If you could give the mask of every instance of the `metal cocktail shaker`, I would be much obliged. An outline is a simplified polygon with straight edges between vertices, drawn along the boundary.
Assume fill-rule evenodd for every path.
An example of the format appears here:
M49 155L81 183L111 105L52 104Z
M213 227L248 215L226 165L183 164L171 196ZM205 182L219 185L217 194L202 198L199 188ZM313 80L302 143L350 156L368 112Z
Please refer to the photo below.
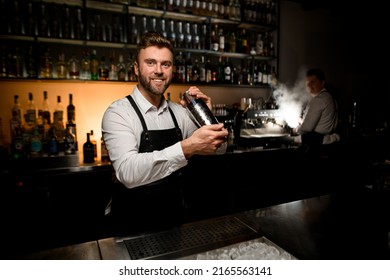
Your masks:
M186 103L186 107L195 122L200 126L213 124L217 124L219 123L217 119L206 104L202 99L197 99L189 94L187 90L183 95L183 99Z

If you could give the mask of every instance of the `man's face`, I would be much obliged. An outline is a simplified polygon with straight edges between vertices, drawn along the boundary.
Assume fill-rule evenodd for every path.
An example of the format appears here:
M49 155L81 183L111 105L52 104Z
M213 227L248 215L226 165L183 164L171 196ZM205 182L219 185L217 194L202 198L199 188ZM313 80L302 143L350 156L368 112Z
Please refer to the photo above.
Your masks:
M316 95L314 94L316 94L322 90L324 86L324 82L319 80L316 76L313 75L311 76L306 77L306 88L308 93Z
M157 95L162 96L168 87L171 83L172 79L173 65L173 55L169 49L165 48L160 49L156 47L152 46L147 48L140 51L138 59L138 63L135 63L135 72L137 75L141 86L148 94L153 95Z

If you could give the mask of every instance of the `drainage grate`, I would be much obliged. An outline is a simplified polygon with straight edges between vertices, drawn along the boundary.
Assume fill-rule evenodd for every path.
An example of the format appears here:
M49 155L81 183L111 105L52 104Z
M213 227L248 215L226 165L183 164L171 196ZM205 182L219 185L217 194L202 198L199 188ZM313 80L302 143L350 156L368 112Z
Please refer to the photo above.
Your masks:
M248 236L252 236L255 232L234 217L230 217L215 220L188 225L169 231L149 235L125 240L123 241L125 244L131 259L144 259L195 248L222 242L235 239L239 237Z

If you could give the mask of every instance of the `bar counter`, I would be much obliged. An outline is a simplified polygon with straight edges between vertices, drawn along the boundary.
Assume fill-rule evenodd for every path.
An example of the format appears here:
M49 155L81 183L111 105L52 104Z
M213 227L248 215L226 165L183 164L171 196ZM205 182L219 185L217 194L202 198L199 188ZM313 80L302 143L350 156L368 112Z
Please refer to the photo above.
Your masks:
M354 191L342 192L314 197L210 219L185 224L162 231L146 232L141 234L101 239L91 242L47 250L22 256L23 259L112 259L116 260L129 259L184 259L191 255L237 243L262 237L266 238L292 255L299 259L309 260L374 259L390 259L389 241L390 219L389 193L382 193L366 188L359 188Z
M260 209L289 202L336 193L352 194L363 186L375 186L371 161L360 153L356 153L356 149L340 145L336 152L322 156L313 162L299 159L294 147L260 149L259 147L233 150L221 155L192 157L183 173L186 184L184 195L188 208L183 224L191 224L232 215L241 221L244 213L255 213L253 209ZM113 186L112 167L108 164L92 164L62 167L58 165L51 168L43 168L28 161L26 164L16 163L8 169L0 172L2 184L3 210L0 214L3 229L0 234L1 249L0 259L15 259L23 255L90 242L88 248L95 248L100 252L102 245L95 242L117 242L110 238L118 236L105 221L105 208L110 198ZM131 232L126 232L126 236L136 236L148 230L159 231L158 228L147 229L137 228ZM317 256L301 255L298 251L297 258L311 258ZM278 236L271 236L270 241L280 242ZM85 256L97 256L101 257L99 253ZM256 237L262 234L256 230ZM303 223L297 221L292 224ZM255 224L249 228L256 228ZM305 250L306 254L312 250Z

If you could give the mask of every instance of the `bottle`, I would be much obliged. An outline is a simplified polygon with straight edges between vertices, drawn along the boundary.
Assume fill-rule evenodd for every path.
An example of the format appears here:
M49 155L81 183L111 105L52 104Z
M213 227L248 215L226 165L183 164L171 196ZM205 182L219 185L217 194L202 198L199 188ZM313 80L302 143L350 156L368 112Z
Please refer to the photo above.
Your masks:
M112 81L118 80L118 70L116 60L116 56L115 51L112 51L110 56L108 68L108 80L114 80Z
M111 161L109 160L109 156L107 148L105 143L104 140L103 135L101 138L101 162L107 162Z
M93 49L91 54L90 63L90 71L91 79L94 80L99 80L99 62L97 58L97 53L95 49Z
M61 96L57 96L57 103L54 112L53 116L54 114L53 120L54 118L53 125L55 128L56 135L58 140L60 143L60 147L62 147L63 141L64 126L63 122L64 108L61 101Z
M58 60L56 65L57 77L59 79L66 79L68 74L68 68L66 63L65 62L65 55L64 53L60 53L58 57Z
M214 116L212 112L203 100L195 98L186 91L183 95L183 99L186 103L186 107L191 114L191 115L196 122L199 126L214 124L218 124L219 123L215 116Z
M92 129L90 132L90 141L93 145L94 149L94 158L97 159L97 142L94 136L94 133Z
M29 100L26 109L26 121L29 126L35 126L36 122L37 115L37 111L35 106L33 98L33 95L30 91L29 96Z
M49 156L54 156L59 155L60 147L59 142L56 135L55 127L51 127L48 134L49 134L48 141L47 139L48 144L47 151Z
M67 121L68 125L70 123L75 124L75 105L73 103L73 94L71 93L69 93L69 103L67 107Z
M138 79L136 73L135 75L134 65L133 54L131 53L129 53L128 60L128 62L126 66L127 74L127 81L132 82L136 82Z
M52 59L50 55L50 51L49 48L46 48L42 57L41 56L40 74L40 78L44 79L53 77L53 66Z
M124 58L123 54L120 54L118 60L119 61L117 65L117 74L119 82L120 81L125 81L126 79L126 67L124 63Z
M69 103L67 107L67 120L65 134L65 142L66 140L66 133L68 133L67 131L70 131L69 134L73 135L72 136L75 147L75 151L79 150L78 149L77 133L76 126L75 117L76 113L74 104L73 103L73 97L72 93L69 93Z
M86 163L93 163L95 162L94 153L94 146L90 140L90 133L87 133L87 139L85 143L83 145L83 162Z
M89 57L89 53L88 50L84 50L83 53L83 57L81 61L81 68L80 79L85 80L91 80L91 61Z
M19 102L19 97L18 95L14 95L14 104L11 111L10 127L11 137L12 141L16 136L17 134L21 132L22 126L22 111L21 106Z
M42 143L39 136L39 132L37 127L35 127L33 134L33 135L30 139L30 157L34 158L43 156L42 155Z
M67 155L75 154L77 149L76 146L76 136L74 133L73 128L71 125L67 125L64 138L64 153Z
M99 66L98 67L98 80L102 80L106 81L109 80L109 69L106 63L105 57L103 56L102 55Z
M68 68L69 78L72 79L79 79L80 77L80 65L79 61L74 53L72 53L71 57L68 62Z
M47 91L44 91L43 93L44 97L43 100L42 109L43 123L46 124L50 125L51 123L51 116L50 107L48 99L48 95Z

